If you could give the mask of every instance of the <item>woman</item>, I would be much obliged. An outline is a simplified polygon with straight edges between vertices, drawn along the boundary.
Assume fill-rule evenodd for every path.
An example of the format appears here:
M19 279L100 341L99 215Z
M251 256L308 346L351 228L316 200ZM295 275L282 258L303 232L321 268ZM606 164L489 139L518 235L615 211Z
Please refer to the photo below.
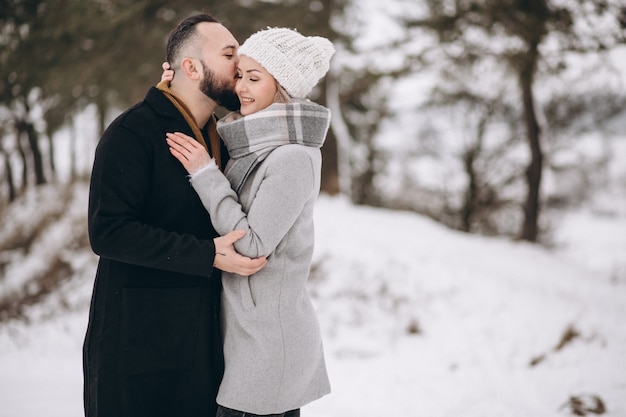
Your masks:
M320 190L321 150L330 122L330 110L304 99L327 71L334 48L328 40L320 37L306 37L291 29L271 28L252 34L239 49L240 58L236 91L241 103L240 111L228 115L218 123L218 131L229 151L230 159L223 174L199 142L181 133L167 134L171 152L190 173L191 183L203 202L218 233L224 234L237 229L246 229L246 236L234 244L238 252L252 258L268 256L267 265L259 272L248 277L223 273L222 322L224 341L225 371L218 395L218 417L260 415L298 416L302 406L330 392L318 321L306 288L314 246L313 209Z

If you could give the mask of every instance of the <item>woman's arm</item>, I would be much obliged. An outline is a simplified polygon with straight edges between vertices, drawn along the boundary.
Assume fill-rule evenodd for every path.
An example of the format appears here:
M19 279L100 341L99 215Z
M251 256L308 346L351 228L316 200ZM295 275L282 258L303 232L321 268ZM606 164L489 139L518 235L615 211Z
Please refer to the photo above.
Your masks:
M314 191L315 177L310 157L302 151L302 145L287 145L274 150L264 162L267 166L261 183L247 213L242 208L235 193L232 189L230 183L214 164L192 176L192 185L210 214L214 226L220 234L237 229L243 229L247 231L246 235L235 243L236 250L243 255L253 257L270 255L286 235L302 212L304 206Z
M203 153L203 148L199 149L192 143L193 139L178 134L168 136L168 142L172 149L172 153L192 175L192 184L210 215L214 226L221 235L237 229L243 229L247 231L246 235L235 243L236 250L243 255L250 257L267 256L274 250L293 225L315 189L315 174L310 157L302 151L299 145L283 146L272 152L267 161L268 166L261 184L247 214L243 209L236 194L232 189L230 183L214 163L205 164L204 168L196 168L204 157L199 155Z

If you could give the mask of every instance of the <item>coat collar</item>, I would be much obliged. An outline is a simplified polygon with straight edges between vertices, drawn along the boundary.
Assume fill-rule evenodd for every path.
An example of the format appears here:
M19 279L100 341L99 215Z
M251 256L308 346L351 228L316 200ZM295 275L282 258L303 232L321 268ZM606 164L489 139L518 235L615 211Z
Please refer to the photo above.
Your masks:
M170 98L167 97L165 93L158 88L153 86L148 91L144 100L154 111L158 116L164 118L175 119L189 126L197 140L208 150L211 157L215 158L219 168L223 167L220 140L216 127L217 119L216 115L212 116L206 126L199 127L199 132L195 130ZM207 147L206 139L207 138L211 146Z
M158 116L163 117L169 118L180 119L184 121L183 117L170 100L159 90L153 86L148 91L144 99L144 100L154 111Z

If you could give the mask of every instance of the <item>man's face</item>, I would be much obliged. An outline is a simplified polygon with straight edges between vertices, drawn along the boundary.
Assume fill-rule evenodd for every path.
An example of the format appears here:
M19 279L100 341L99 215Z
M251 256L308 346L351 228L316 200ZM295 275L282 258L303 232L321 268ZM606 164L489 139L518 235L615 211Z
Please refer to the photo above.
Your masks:
M235 90L238 59L237 51L238 47L238 43L231 33L223 26L217 23L202 23L198 25L198 30L206 40L202 48L202 53L201 62L204 74L203 78L199 87L202 92L218 104L230 110L235 110L239 108L239 101L234 90Z

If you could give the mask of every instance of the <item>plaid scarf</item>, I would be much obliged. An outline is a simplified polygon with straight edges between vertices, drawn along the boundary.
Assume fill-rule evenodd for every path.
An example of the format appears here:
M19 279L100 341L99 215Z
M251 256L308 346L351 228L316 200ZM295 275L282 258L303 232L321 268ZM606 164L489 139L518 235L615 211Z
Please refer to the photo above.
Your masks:
M224 172L234 190L239 193L243 184L254 169L261 162L277 147L286 144L297 144L321 148L324 142L330 123L330 110L313 102L301 99L291 101L287 103L275 103L262 110L244 117L237 113L231 113L217 123L217 129L229 152L230 158Z

